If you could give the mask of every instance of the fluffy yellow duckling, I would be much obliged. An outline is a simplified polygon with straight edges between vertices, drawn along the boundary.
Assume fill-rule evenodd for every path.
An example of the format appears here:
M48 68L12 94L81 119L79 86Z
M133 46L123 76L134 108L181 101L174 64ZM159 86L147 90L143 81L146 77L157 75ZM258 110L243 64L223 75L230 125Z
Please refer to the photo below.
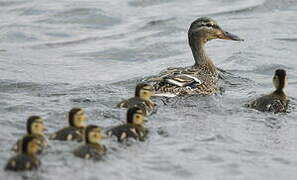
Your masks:
M41 164L40 160L38 159L36 155L40 150L40 142L36 137L29 135L25 136L24 136L21 143L22 145L21 151L15 156L9 159L5 167L5 170L16 171L20 171L33 170L38 168Z
M119 142L123 142L123 141L128 139L129 138L133 138L137 140L144 141L147 134L147 130L143 127L144 119L144 114L142 110L140 108L136 107L131 107L133 108L128 109L127 114L127 123L122 125L120 125L111 129L106 132L108 136L115 136Z
M74 141L74 140L78 141L82 141L83 139L83 132L85 128L86 115L83 109L79 108L74 108L69 111L68 122L69 122L69 126L59 130L50 136L51 141L52 140L69 141Z
M95 125L90 125L86 127L85 132L85 144L79 147L73 152L75 156L86 159L91 159L98 160L102 159L102 156L104 156L107 150L105 146L100 144L100 143L102 139L101 128Z

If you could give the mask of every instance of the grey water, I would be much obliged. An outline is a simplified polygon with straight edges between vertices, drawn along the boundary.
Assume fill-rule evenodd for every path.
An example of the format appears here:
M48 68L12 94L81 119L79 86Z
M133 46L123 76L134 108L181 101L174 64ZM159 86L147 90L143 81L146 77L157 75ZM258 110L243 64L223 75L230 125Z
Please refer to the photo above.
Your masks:
M70 180L74 179L145 180L151 179L236 180L295 180L297 175L297 128L296 109L297 61L296 56L297 34L297 1L291 0L136 0L0 0L0 7L0 147L0 179L14 180L23 179L49 180L56 179ZM146 126L150 131L147 142L132 142L129 146L121 145L109 139L102 141L110 150L103 162L85 161L74 157L71 152L79 144L67 142L51 142L51 147L45 155L41 156L42 166L37 172L17 173L5 172L2 167L13 154L10 150L11 146L25 131L25 121L28 116L35 114L44 117L48 135L66 125L67 111L73 107L81 107L86 110L88 117L88 124L95 124L105 127L109 127L122 123L125 119L125 110L115 109L116 102L133 95L134 85L142 79L156 74L166 67L180 67L192 65L194 61L187 40L187 31L191 22L200 16L208 16L214 19L226 30L244 38L244 42L213 40L207 44L207 50L217 67L224 70L222 87L224 92L215 96L201 97L196 96L168 99L166 103L156 98L158 109L156 113L149 117ZM272 91L272 74L276 68L284 68L288 71L289 84L287 92L291 99L289 113L277 114L262 113L243 107L249 100Z

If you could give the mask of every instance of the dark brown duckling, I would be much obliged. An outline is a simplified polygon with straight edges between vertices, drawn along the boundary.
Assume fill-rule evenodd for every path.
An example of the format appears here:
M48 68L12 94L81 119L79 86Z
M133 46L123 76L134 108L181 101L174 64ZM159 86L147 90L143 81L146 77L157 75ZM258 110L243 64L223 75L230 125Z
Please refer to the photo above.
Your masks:
M85 132L85 144L79 147L73 152L75 156L85 159L88 159L101 160L102 158L105 154L107 150L105 146L100 144L100 143L102 139L101 128L97 127L99 126L92 125L90 125L86 127Z
M21 142L22 146L21 151L15 156L9 159L5 167L5 170L16 171L20 171L33 170L38 168L41 164L40 160L38 159L36 155L40 149L40 141L36 138L34 136L28 135L26 136L24 136Z
M146 116L153 112L154 109L156 105L151 99L153 92L153 88L150 84L146 83L141 83L137 85L135 89L135 96L129 99L121 101L117 106L117 107L122 108L128 108L137 107L141 109L142 109Z
M144 119L144 114L142 110L140 108L136 107L131 107L133 108L128 109L127 114L127 123L122 125L120 125L111 129L106 132L108 136L113 136L117 137L118 142L122 142L127 139L132 138L137 140L144 141L148 131L143 127Z
M69 111L68 122L69 120L69 126L59 130L50 136L50 140L71 141L82 141L83 139L83 132L85 128L85 124L86 118L85 112L80 108L74 108Z
M272 92L272 93L259 98L253 101L249 104L249 107L253 108L260 111L267 112L272 112L277 113L282 112L286 112L288 105L289 100L284 90L288 84L288 80L287 75L285 70L281 69L277 69L273 77L273 83L276 89L276 90Z
M49 146L48 140L44 137L44 128L43 119L39 116L30 116L27 120L26 126L27 132L26 136L27 135L31 135L38 139L40 141L41 145L40 150L38 153L38 154L42 153L43 149ZM13 151L18 152L21 150L21 143L22 139L19 139L15 145L12 148Z

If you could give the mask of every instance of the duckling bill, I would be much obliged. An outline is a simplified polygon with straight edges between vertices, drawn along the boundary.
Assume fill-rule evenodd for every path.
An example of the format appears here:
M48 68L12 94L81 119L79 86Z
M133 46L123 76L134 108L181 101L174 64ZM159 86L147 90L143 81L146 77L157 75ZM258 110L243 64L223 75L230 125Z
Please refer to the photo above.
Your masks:
M105 133L109 136L114 136L117 138L118 142L122 142L130 138L132 138L136 140L144 141L147 135L148 131L143 126L144 118L144 114L142 110L140 108L136 107L131 107L133 108L128 109L127 114L127 123L122 125L120 125L109 130Z
M249 104L249 107L264 112L275 112L273 113L286 112L287 110L289 101L285 91L284 91L288 83L287 75L285 70L281 69L277 69L273 77L273 82L275 89L272 93L261 97L253 101Z
M99 126L92 125L90 125L86 127L85 132L85 144L79 147L73 152L75 156L85 159L88 159L101 160L102 158L105 154L107 150L105 146L100 144L101 138L102 140L101 128L97 127Z
M29 135L33 136L39 140L41 144L40 152L38 152L39 154L42 153L43 149L47 147L48 147L48 141L44 136L43 131L44 133L44 128L43 119L39 116L30 116L27 120L26 126L27 132L26 136L27 135ZM21 143L22 139L19 139L16 144L12 147L12 150L16 152L19 152L21 148Z
M153 88L150 84L146 83L140 83L136 86L135 91L135 96L129 99L125 100L124 100L117 105L117 107L122 108L128 108L137 107L141 109L142 109L145 114L145 115L149 115L153 111L156 106L154 102L153 103L151 99L153 92Z
M40 160L38 159L36 155L39 150L40 152L40 141L36 138L34 136L28 135L26 137L25 135L21 141L22 147L20 153L15 156L9 159L5 167L5 170L16 171L20 171L33 170L38 168L41 164Z
M80 108L74 108L69 111L68 120L69 126L62 129L56 132L50 136L51 141L52 140L69 141L82 141L83 139L83 133L85 126L86 116L84 110Z

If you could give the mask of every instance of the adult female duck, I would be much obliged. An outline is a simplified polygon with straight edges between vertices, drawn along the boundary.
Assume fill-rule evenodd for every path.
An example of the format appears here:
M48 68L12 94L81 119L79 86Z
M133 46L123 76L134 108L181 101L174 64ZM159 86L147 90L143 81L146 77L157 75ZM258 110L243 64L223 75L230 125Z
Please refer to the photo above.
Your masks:
M191 49L194 57L195 63L193 66L184 68L169 68L161 72L159 76L151 78L146 81L150 82L154 86L155 92L155 96L166 96L171 97L176 96L197 94L204 95L210 95L216 93L218 90L218 75L216 67L208 56L205 50L205 43L213 39L221 39L239 41L244 41L235 35L225 31L212 19L207 17L203 17L195 20L191 25L188 32L188 38Z

